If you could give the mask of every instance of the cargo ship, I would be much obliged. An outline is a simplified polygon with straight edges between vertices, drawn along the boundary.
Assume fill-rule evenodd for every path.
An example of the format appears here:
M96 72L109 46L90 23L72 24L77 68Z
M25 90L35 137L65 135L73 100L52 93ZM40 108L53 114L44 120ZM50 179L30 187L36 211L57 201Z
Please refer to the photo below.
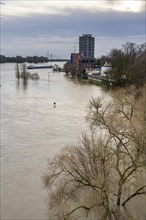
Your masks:
M35 66L31 65L26 67L28 68L26 69L39 69L48 68L52 68L53 66L52 65L46 66Z

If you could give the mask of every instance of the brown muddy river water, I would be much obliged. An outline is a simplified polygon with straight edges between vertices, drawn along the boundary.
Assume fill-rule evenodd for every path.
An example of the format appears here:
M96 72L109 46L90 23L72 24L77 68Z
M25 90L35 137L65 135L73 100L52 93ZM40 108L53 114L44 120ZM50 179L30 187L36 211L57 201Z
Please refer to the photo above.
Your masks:
M52 72L51 69L47 69L31 70L32 73L37 72L41 78L37 81L33 80L29 80L26 86L23 84L22 80L18 81L15 77L15 64L0 64L1 72L1 220L47 220L47 194L43 187L42 177L47 170L47 159L51 158L59 152L62 148L68 144L76 142L81 133L88 130L88 125L86 122L85 117L87 113L87 108L91 97L104 97L107 101L110 97L110 91L106 92L100 87L89 84L82 84L66 77L64 73ZM140 201L138 209L145 205ZM53 102L56 102L56 108L54 108ZM61 66L64 63L57 63ZM133 206L136 211L137 206Z

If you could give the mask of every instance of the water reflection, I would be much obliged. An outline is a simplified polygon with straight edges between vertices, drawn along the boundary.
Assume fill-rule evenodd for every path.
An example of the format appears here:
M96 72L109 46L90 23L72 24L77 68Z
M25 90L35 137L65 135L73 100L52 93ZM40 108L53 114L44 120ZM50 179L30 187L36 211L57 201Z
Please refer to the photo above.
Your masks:
M19 89L20 87L20 79L17 79L16 82L16 89Z
M21 86L25 91L27 89L28 85L28 80L18 79L16 81L16 89L20 89Z
M28 80L23 80L22 82L24 90L26 90L28 85Z

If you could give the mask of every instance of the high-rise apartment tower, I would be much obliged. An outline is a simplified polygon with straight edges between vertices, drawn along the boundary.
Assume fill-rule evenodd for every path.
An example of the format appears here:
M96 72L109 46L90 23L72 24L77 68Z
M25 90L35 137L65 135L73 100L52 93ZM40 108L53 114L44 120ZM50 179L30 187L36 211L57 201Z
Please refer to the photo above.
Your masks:
M93 36L90 34L83 34L83 35L79 37L79 53L83 56L85 57L83 58L94 58L94 44L95 40Z

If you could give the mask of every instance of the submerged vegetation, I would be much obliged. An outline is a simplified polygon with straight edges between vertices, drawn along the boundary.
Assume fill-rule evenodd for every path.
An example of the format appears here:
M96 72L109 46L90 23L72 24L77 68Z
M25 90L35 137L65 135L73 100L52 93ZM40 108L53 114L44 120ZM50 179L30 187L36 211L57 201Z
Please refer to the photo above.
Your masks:
M20 67L18 63L16 65L16 74L15 75L18 80L21 78L21 80L22 78L24 82L27 82L28 78L29 79L35 80L33 79L38 80L39 78L39 77L38 73L32 73L31 75L31 73L27 71L27 67L25 63L22 63ZM21 72L20 70L21 68Z
M113 100L106 104L101 98L91 100L87 117L87 119L90 125L90 134L84 134L77 144L65 147L61 153L48 163L48 170L43 179L45 187L47 190L49 197L48 207L49 219L54 219L59 220L64 219L88 219L92 220L97 219L119 220L123 213L119 213L122 207L128 207L128 204L132 201L137 201L137 197L141 197L144 199L146 192L145 172L146 166L145 155L146 157L146 99L145 94L146 88L145 86L141 88L131 87L128 89L122 89L113 94ZM125 220L129 217L124 216ZM141 210L141 215L143 214Z

